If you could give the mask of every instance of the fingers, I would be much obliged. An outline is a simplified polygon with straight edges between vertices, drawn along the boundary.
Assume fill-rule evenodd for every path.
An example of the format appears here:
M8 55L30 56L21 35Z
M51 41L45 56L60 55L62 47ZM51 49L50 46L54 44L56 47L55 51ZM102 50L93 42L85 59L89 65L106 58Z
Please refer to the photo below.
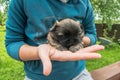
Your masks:
M86 52L96 52L104 49L104 46L100 45L95 45L91 46L81 49L78 51L79 53Z
M66 51L68 53L65 53L65 50L64 52L61 53L57 53L51 56L52 61L53 60L64 61L70 61L83 60L93 59L97 59L101 58L101 55L97 53L80 53L82 54L75 53L71 53Z
M78 51L74 53L73 53L69 51L61 51L63 52L57 51L53 56L52 54L51 59L61 61L70 61L83 60L93 59L97 59L101 58L101 55L97 53L96 52L100 50L103 50L104 48L104 46L100 45L94 45L92 46L91 46L81 49Z
M72 61L81 60L96 59L102 58L101 57L101 55L97 53L86 53L80 54L74 53L76 54L70 54L72 55L68 56L70 60L70 57Z
M43 74L47 76L51 73L52 68L52 64L49 57L49 50L44 48L47 48L43 46L40 46L39 49L39 56L42 62L43 66Z

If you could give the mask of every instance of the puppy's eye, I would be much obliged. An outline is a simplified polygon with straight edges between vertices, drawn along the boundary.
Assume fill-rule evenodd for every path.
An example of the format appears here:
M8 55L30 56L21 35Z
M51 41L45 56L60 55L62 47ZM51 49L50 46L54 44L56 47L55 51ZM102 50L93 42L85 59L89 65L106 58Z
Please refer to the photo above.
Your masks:
M61 33L58 33L58 36L63 36L65 34Z
M82 34L81 30L78 34L80 34L78 35Z

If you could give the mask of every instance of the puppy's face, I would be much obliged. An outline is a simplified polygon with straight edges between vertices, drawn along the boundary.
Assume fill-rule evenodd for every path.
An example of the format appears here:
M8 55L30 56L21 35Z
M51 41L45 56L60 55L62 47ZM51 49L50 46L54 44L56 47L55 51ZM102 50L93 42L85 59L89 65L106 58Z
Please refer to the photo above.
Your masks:
M50 33L51 34L54 36L52 37L54 41L55 41L65 47L68 48L71 46L75 45L79 43L81 43L83 35L84 35L84 33L82 29L80 24L79 23L74 21L70 19L67 19L63 20L57 23L51 28Z

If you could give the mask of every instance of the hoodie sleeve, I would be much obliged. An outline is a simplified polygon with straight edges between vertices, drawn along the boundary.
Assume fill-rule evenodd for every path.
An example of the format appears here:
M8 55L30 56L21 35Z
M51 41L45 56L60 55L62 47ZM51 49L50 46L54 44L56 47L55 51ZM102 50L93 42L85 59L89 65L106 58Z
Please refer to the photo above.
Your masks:
M97 39L96 26L95 28L94 17L93 10L91 5L90 0L87 0L87 10L85 19L83 21L83 25L85 28L85 35L89 37L91 42L90 41L90 45L92 45L96 43Z
M5 44L7 52L11 57L17 60L20 60L19 54L19 50L22 45L25 44L24 39L25 38L24 33L25 31L24 30L26 22L26 17L23 10L23 5L22 1L24 0L11 0L9 6L8 13L7 17L8 15L8 18L6 22L6 31Z

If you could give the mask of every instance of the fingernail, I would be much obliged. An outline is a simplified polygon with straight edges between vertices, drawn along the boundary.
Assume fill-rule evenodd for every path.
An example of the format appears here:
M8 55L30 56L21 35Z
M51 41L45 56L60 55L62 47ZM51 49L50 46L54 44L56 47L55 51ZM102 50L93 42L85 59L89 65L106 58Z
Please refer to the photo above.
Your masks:
M97 54L97 57L99 58L103 57L99 54Z
M44 75L47 76L51 73L49 72L43 72Z
M101 45L102 49L105 49L105 46Z

